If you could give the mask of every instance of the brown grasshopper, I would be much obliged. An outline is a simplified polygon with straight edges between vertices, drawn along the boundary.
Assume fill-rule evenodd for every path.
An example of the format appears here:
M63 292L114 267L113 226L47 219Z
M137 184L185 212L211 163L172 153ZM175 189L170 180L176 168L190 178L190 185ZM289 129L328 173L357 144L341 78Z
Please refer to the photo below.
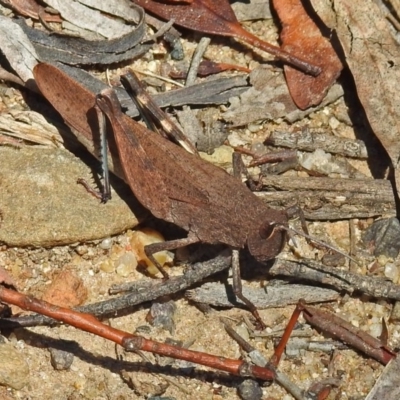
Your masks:
M93 153L94 130L96 120L95 105L107 116L113 131L114 146L110 148L114 163L114 172L127 182L137 199L156 217L172 223L186 230L188 234L186 238L148 245L145 249L146 254L157 265L152 254L165 250L171 250L194 243L225 244L235 250L233 261L234 292L250 309L259 321L261 321L253 304L242 295L237 251L246 246L257 261L264 262L277 256L285 243L288 218L285 212L271 209L239 180L222 169L207 162L144 127L124 114L114 90L110 88L103 90L97 97L56 67L45 63L35 66L34 75L38 86L43 94L76 132L79 140ZM125 84L130 80L129 75L121 80ZM116 164L116 150L119 159ZM161 266L160 270L167 277Z

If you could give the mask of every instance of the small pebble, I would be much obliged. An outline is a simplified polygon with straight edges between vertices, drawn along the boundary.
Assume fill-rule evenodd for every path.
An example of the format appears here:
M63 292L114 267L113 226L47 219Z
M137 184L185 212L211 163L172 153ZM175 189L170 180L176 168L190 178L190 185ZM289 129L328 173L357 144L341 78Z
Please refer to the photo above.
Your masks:
M68 370L71 366L74 358L74 354L70 352L64 350L52 348L50 348L51 364L55 370Z
M255 133L259 131L262 127L262 125L261 124L249 123L247 127L248 129L251 133Z
M118 258L114 263L116 271L117 274L122 277L126 277L130 275L135 269L136 268L138 263L136 258L134 254L131 252L127 252Z
M138 326L135 330L135 333L140 334L150 334L151 330L151 327L147 325L140 325L142 326Z
M250 338L249 333L249 332L246 325L244 324L239 324L235 329L236 333L240 335L244 340L249 341Z
M147 316L146 319L150 324L157 327L161 327L166 330L167 330L172 334L175 327L174 318L173 320L176 310L176 305L172 300L167 302L159 303L153 303Z
M108 250L112 247L113 241L111 238L107 238L103 240L102 240L99 246L100 248L104 250Z
M331 117L329 120L329 125L332 130L334 130L338 128L340 124L340 122L335 117Z
M373 337L377 338L381 335L382 331L382 324L380 323L378 324L372 324L369 328L369 332Z
M384 275L393 282L397 283L399 276L399 270L397 266L393 263L387 263L384 269Z
M262 390L259 385L255 380L250 379L246 379L240 384L238 388L239 396L244 400L257 400L262 398Z
M261 142L257 142L259 141L252 143L250 150L254 153L255 156L260 156L264 155L267 151L267 149L265 145Z
M79 245L81 246L77 246L75 250L77 253L78 254L81 256L85 255L88 251L88 247L85 245Z
M106 273L110 273L115 271L115 265L113 261L109 259L106 259L105 261L101 263L100 268L100 270Z

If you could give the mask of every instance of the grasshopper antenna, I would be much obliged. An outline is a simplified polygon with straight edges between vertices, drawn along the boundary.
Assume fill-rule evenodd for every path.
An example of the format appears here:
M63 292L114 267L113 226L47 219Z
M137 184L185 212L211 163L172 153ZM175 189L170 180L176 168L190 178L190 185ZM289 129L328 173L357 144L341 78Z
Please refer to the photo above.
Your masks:
M326 243L325 242L315 238L308 234L298 230L297 229L285 226L282 224L276 224L275 226L279 229L285 230L288 234L291 239L293 240L295 247L298 247L296 242L290 233L294 233L300 236L302 236L311 241L335 252L342 255L348 259L352 261L358 265L360 265L360 263L352 257L346 253L342 251L337 248Z

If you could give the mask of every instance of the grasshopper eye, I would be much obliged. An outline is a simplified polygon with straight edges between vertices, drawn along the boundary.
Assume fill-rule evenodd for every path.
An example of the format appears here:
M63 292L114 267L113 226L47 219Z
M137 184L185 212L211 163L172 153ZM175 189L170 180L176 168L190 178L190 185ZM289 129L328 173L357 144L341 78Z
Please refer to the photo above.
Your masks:
M262 224L259 229L259 234L261 238L265 240L271 237L275 228L276 224L274 223L272 223L266 222Z

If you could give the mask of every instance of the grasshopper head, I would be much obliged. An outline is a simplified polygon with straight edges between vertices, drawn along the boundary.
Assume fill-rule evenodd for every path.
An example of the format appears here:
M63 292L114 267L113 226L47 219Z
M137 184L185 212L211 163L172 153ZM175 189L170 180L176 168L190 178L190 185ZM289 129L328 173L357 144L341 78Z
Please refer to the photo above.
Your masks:
M264 262L274 258L280 253L286 241L286 230L281 228L283 226L287 226L287 217L285 213L277 210L270 210L261 224L248 235L247 242L248 248L253 257L258 261Z

